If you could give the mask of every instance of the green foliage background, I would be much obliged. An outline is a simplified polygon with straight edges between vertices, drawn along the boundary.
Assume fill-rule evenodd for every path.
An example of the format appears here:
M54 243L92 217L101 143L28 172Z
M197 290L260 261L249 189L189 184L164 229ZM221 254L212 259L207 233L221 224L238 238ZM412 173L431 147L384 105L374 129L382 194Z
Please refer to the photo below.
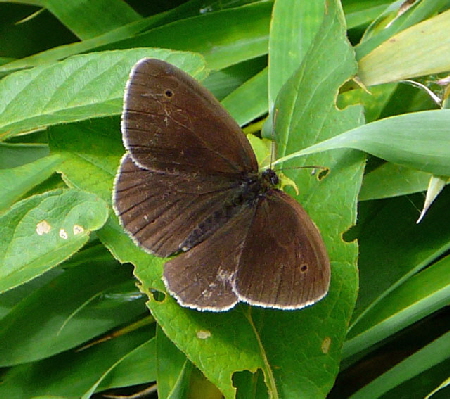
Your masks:
M450 176L450 113L447 102L448 82L435 83L450 70L450 2L446 0L421 0L407 6L389 0L245 1L204 0L152 2L109 0L33 1L0 2L0 188L0 397L18 398L49 397L86 398L108 389L130 386L130 393L156 381L159 398L359 398L444 398L449 396L450 340L449 192L443 188L420 224L416 224L430 180L442 189ZM332 261L332 282L329 294L315 306L295 312L254 308L241 304L227 313L203 313L181 308L165 293L161 277L163 261L138 250L123 232L111 208L111 189L123 148L119 127L124 85L133 63L144 57L162 58L182 68L211 90L247 132L262 129L262 135L276 142L278 167L299 187L298 199L321 230ZM266 159L265 141L249 136L259 159ZM320 165L330 169L326 177L319 179L302 165ZM424 88L429 88L442 100L438 105ZM433 198L439 191L429 185L428 195ZM403 82L412 78L424 87Z

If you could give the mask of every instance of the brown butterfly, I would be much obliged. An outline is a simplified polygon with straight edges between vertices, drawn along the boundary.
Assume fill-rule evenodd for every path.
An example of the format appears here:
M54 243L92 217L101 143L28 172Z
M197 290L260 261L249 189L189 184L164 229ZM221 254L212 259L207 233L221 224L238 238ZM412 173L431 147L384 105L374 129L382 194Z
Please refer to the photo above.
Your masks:
M168 63L157 59L142 59L133 68L126 88L122 124L123 139L127 152L123 158L115 181L114 206L122 225L137 244L153 254L163 257L176 255L165 264L163 278L168 290L181 305L199 310L222 311L230 309L240 300L258 306L284 309L298 309L318 301L327 293L330 279L330 265L325 246L318 230L303 208L292 198L277 188L279 178L270 168L259 174L255 155L247 139L237 124L210 92L183 71Z

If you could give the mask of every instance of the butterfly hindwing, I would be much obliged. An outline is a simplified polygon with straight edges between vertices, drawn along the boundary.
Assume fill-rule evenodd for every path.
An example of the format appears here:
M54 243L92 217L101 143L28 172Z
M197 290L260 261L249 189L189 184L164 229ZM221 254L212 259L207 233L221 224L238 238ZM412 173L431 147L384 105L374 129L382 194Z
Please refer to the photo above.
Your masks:
M248 231L241 255L235 281L235 289L241 299L251 304L278 308L293 309L304 307L317 301L325 295L328 289L330 278L329 260L322 239L318 230L303 208L292 198L280 190L270 190L259 202Z
M180 246L199 225L203 221L216 212L220 212L223 207L235 190L236 183L232 180L209 175L200 181L188 174L172 175L147 170L136 165L129 154L123 157L115 185L115 209L124 227L138 244L150 252L160 256L168 256L180 250Z
M169 292L173 294L182 305L200 310L224 311L230 308L238 302L239 298L233 289L234 281L240 257L245 240L244 239L253 218L254 209L247 207L243 207L238 214L233 217L226 224L207 239L193 248L167 262L164 268L164 279Z

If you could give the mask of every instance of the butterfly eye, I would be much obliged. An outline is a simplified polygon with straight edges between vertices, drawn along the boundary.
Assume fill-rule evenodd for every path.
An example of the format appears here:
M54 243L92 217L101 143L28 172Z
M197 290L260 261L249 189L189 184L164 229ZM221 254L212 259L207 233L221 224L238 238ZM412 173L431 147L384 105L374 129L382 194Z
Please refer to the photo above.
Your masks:
M274 172L270 175L270 181L272 185L277 186L279 183L279 179L278 175Z

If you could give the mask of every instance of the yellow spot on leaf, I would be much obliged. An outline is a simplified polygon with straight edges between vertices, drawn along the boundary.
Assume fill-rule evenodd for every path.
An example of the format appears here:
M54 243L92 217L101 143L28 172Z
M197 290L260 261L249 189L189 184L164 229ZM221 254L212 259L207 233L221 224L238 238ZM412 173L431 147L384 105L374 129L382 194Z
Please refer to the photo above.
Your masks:
M210 337L211 337L211 332L207 330L199 330L197 333L197 338L202 339L206 339Z
M42 235L47 234L49 233L51 229L51 225L45 220L41 220L36 226L36 232L38 235Z
M84 228L82 226L75 224L73 228L73 232L75 236L76 235L80 234L84 232Z
M322 343L321 348L321 349L324 354L327 354L331 346L331 338L329 337L325 337Z

